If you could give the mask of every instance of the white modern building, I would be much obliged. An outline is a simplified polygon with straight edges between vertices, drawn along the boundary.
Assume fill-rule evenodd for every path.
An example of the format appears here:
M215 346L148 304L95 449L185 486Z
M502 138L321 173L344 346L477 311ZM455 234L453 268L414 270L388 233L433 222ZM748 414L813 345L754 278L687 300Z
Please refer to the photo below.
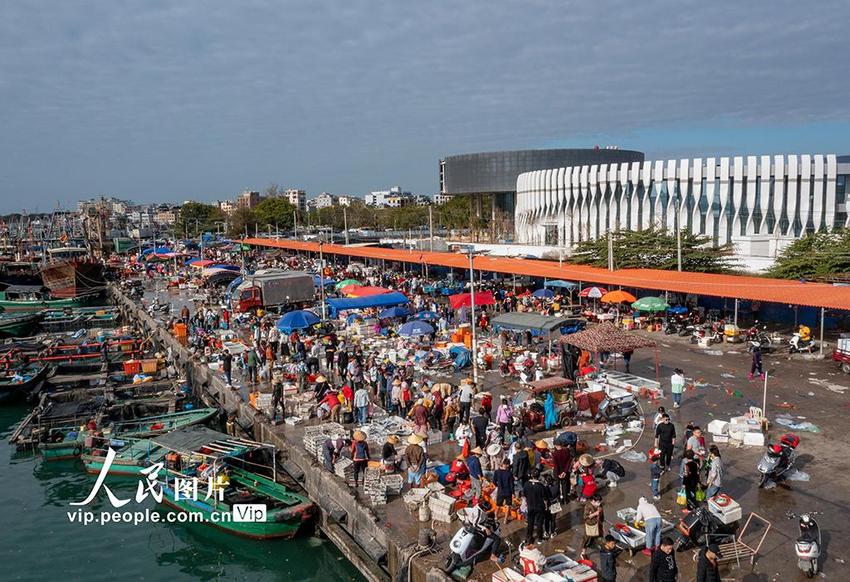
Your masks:
M401 187L396 186L384 191L374 191L365 195L365 203L367 206L384 207L396 207L401 206L408 202L411 197L411 193L402 191Z
M733 243L737 256L756 269L766 267L784 246L808 232L831 230L849 225L846 204L847 179L850 172L850 156L804 154L720 157L573 166L527 172L518 175L515 217L516 243L555 246L568 249L577 242L606 236L609 230L658 228L674 230L681 227L693 233L710 236L717 245Z
M327 192L321 192L314 200L314 205L316 209L326 208L335 206L337 202L337 197L334 195Z

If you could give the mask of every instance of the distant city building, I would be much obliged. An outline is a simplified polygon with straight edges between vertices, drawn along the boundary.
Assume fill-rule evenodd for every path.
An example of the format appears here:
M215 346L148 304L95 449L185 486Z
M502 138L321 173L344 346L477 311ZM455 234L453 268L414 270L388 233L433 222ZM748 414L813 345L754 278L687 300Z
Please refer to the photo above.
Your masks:
M340 206L350 207L354 201L355 197L347 195L340 195L337 197L337 201Z
M288 200L298 211L306 211L307 207L307 198L305 190L297 189L288 189L284 191L282 196Z
M156 224L170 226L175 224L179 215L179 208L164 206L160 206L154 214L153 219Z
M401 187L396 186L384 191L374 191L365 195L365 203L367 206L382 207L399 207L412 202L412 197L411 193L402 191Z
M448 202L454 198L454 196L448 194L438 193L433 196L433 203L436 205L442 205Z
M336 205L338 198L332 194L325 192L323 192L314 199L314 207L317 209L332 207Z
M219 209L226 214L230 214L236 210L237 206L233 201L229 200L224 200L218 202Z
M127 219L130 224L142 227L150 227L153 222L153 216L154 214L151 208L147 206L143 206L130 210L127 214Z
M256 191L251 191L247 190L240 194L237 200L237 208L253 208L259 204L261 200L260 192Z
M418 206L429 206L432 204L432 200L430 196L418 194L413 197L413 202Z

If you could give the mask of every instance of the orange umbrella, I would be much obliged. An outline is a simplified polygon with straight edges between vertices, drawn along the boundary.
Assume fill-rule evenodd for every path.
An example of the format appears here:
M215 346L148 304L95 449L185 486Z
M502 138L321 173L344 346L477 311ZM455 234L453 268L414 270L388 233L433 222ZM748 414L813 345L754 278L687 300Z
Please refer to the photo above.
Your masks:
M605 303L631 303L637 300L635 297L629 293L621 290L616 290L606 294L601 297L601 301Z

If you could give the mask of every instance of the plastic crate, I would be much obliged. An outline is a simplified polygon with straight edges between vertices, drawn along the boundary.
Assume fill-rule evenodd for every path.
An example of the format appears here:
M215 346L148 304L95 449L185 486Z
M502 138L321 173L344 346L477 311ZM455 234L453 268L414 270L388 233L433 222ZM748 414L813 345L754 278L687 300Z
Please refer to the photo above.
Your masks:
M143 373L148 374L155 374L158 370L158 360L154 359L141 360L141 369Z
M124 371L125 375L130 376L137 374L141 371L141 367L142 363L138 360L128 360L124 362Z

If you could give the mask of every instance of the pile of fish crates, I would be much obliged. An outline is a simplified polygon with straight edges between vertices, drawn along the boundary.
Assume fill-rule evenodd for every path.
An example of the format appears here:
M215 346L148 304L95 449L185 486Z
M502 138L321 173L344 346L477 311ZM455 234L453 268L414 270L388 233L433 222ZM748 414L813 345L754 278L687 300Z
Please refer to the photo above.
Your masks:
M456 518L456 513L454 510L456 499L450 496L440 492L434 491L428 497L428 502L432 520L438 521L446 523L450 523Z
M305 428L303 440L306 451L320 462L324 461L322 448L325 441L329 438L347 437L347 432L343 426L337 423L330 422L320 425L309 426Z
M354 469L353 460L344 457L337 460L334 464L334 470L335 474L344 480L349 485L354 485Z
M381 505L385 505L387 501L387 489L382 479L382 469L370 467L366 469L364 480L364 492L369 498L373 506Z
M400 495L402 491L404 483L404 476L401 474L386 474L381 477L387 495Z

